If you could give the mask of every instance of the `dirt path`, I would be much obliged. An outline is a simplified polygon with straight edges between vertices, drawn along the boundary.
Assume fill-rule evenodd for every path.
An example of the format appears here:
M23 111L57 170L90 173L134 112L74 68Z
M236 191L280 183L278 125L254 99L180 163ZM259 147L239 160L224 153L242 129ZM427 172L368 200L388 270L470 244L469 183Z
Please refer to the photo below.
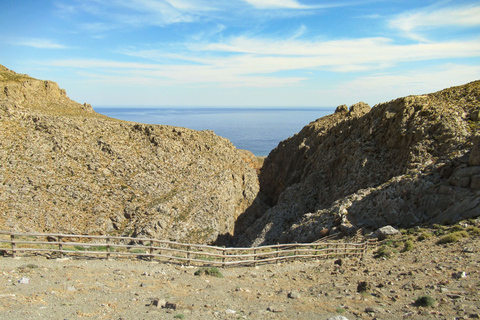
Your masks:
M332 316L341 315L350 320L357 319L480 319L480 238L476 236L446 245L437 245L435 237L415 244L413 250L403 253L398 253L390 259L374 258L372 253L362 262L355 259L343 259L341 266L333 260L324 260L305 262L292 262L257 266L219 269L225 278L194 274L199 268L139 260L69 259L47 259L41 256L35 256L16 258L0 257L0 319L77 319L82 318L105 319L327 319ZM437 300L434 307L419 307L414 304L416 298L427 295ZM357 292L358 282L367 282L367 293ZM165 303L175 305L177 309L161 308Z

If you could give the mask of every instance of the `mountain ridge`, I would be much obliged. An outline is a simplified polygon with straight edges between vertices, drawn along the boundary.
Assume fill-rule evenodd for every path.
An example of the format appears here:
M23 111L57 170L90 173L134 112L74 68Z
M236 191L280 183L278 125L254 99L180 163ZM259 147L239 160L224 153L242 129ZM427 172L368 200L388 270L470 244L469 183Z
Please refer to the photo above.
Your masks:
M209 131L196 131L184 128L158 125L149 125L112 119L96 113L89 104L79 104L69 99L65 91L53 82L34 79L26 75L20 75L2 66L0 70L0 121L1 125L0 158L0 228L22 231L50 231L81 234L110 234L153 237L195 243L212 243L220 234L233 233L236 217L248 207L258 192L258 180L254 165L254 155L245 151L237 150L230 141Z
M429 223L452 222L480 215L480 171L478 154L480 149L480 80L465 85L454 87L430 94L400 98L371 107L361 102L350 107L339 106L334 114L316 120L306 126L296 135L280 143L265 160L260 176L260 194L257 207L239 217L235 231L237 245L255 245L291 242L310 242L332 232L348 232L358 228L375 229L389 224L401 227Z

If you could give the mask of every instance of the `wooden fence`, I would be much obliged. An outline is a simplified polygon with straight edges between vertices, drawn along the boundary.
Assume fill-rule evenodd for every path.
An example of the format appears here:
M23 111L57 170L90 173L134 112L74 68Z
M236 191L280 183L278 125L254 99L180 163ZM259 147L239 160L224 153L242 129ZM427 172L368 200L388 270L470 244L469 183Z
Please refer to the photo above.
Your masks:
M72 235L67 234L23 233L0 231L0 244L4 243L8 245L0 246L0 250L15 257L22 252L33 252L37 254L43 252L50 256L61 258L68 256L70 257L81 256L85 257L101 255L109 259L113 256L133 256L147 260L174 261L181 263L209 266L253 265L298 259L311 259L341 257L353 256L363 258L367 250L376 246L376 241L372 239L365 239L361 242L355 243L323 241L318 241L314 243L298 244L285 244L246 248L226 248L206 245L188 244L156 239L108 236Z

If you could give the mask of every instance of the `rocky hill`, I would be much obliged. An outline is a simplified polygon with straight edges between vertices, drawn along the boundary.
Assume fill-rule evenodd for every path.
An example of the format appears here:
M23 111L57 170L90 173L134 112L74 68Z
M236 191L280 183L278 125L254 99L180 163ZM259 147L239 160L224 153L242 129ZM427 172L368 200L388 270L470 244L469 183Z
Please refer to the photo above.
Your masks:
M221 234L233 233L236 218L256 199L259 188L256 171L251 165L255 160L251 153L237 150L231 142L208 131L199 132L189 129L158 125L148 125L111 119L96 113L89 104L82 105L69 99L64 91L55 82L38 80L9 70L0 65L0 229L88 234L111 234L153 237L187 242L212 243Z
M254 245L293 242L309 242L333 232L342 231L348 233L359 227L374 229L386 225L402 227L432 223L452 222L480 215L480 81L426 95L405 97L371 107L363 103L338 107L335 113L312 122L296 135L282 142L267 157L260 175L261 191L254 204L239 219L236 226L234 242L239 245Z

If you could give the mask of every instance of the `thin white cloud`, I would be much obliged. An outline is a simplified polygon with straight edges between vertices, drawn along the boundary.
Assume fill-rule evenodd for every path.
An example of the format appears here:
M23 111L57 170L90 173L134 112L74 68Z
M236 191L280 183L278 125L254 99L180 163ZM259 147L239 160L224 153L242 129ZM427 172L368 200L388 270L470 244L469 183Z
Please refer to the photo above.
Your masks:
M214 12L219 10L215 1L197 0L113 0L106 1L94 0L82 0L75 4L67 6L61 3L56 3L60 15L73 15L81 13L86 13L98 18L102 22L88 23L82 25L95 31L95 27L99 27L103 30L114 29L124 25L139 27L152 25L159 26L164 26L176 23L187 23L196 21L203 16L208 16L210 12Z
M261 9L277 9L281 8L290 9L307 9L312 8L311 6L303 5L294 0L244 0L248 3L256 8Z
M404 32L413 39L424 40L422 36L418 34L419 31L445 27L471 27L480 26L480 5L467 5L455 7L446 7L438 9L426 8L419 11L403 13L392 19L389 23L390 27Z
M292 39L286 41L266 39L235 37L226 42L220 43L212 43L196 49L211 52L227 52L239 54L244 54L244 58L252 61L257 60L264 70L270 68L273 72L283 70L318 68L323 68L335 71L347 72L381 68L401 62L412 61L421 61L435 59L473 57L480 57L480 39L457 41L402 45L394 43L392 39L382 38L370 38L343 40L319 41L318 42ZM203 62L200 58L197 62Z
M282 41L242 38L232 38L228 43L218 43L197 47L193 50L174 53L157 50L126 50L122 52L132 57L139 57L155 62L151 63L127 62L100 60L69 60L53 61L47 64L53 66L92 70L94 74L120 79L143 79L142 81L160 82L164 84L215 84L225 87L248 87L295 86L308 79L308 71L327 71L340 72L379 71L406 62L453 58L480 57L480 39L474 40L405 45L394 44L392 40L384 38L372 38L318 42L303 41L294 39ZM296 75L283 75L284 71L304 71Z
M333 96L345 96L346 101L339 101L338 104L343 103L351 104L356 102L360 99L364 100L372 105L378 103L384 102L404 96L411 95L419 95L434 92L455 85L461 85L476 80L480 80L480 66L476 66L460 64L445 64L434 69L428 68L424 68L412 70L373 74L368 76L364 76L342 83L335 88L330 90L329 94Z
M18 41L14 42L15 45L25 46L32 47L39 49L66 49L69 47L60 44L52 40L46 39L25 39Z

